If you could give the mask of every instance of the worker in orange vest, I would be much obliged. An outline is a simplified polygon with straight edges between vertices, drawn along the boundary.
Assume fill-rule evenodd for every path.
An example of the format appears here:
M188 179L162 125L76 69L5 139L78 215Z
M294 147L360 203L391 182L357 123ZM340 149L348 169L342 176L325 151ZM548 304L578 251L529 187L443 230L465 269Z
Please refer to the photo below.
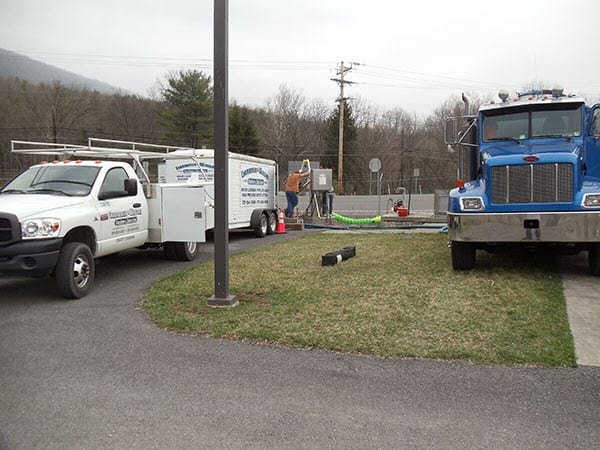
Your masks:
M300 180L302 178L309 176L309 172L301 173L298 171L291 173L288 176L285 188L286 192L287 206L286 213L286 217L294 217L294 212L296 207L298 203L298 196Z

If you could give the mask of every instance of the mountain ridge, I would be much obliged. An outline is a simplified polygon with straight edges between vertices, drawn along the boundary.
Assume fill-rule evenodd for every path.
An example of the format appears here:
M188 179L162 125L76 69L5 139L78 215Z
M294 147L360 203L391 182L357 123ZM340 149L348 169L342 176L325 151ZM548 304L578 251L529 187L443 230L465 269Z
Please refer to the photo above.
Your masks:
M29 82L33 84L46 83L50 83L58 81L65 85L77 88L83 88L100 92L106 94L114 94L125 91L98 80L88 78L77 74L36 60L12 51L0 48L0 78L18 78Z

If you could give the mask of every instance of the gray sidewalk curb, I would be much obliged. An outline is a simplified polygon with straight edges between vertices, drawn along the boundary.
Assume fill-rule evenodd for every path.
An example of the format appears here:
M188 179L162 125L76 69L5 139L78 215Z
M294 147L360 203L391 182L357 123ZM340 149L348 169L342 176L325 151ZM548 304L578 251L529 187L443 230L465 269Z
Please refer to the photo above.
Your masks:
M587 251L576 256L564 257L561 264L561 271L570 327L574 339L577 364L582 365L600 367L600 279L589 274L587 262Z

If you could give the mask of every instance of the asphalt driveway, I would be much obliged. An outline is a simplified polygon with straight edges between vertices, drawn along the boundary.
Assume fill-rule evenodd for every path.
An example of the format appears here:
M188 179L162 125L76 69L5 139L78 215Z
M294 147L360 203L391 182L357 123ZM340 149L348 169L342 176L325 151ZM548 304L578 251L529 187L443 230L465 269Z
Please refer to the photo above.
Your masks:
M50 280L0 280L0 448L394 448L600 448L600 368L582 366L572 369L486 367L466 363L408 359L381 359L184 336L157 329L138 307L142 293L152 282L191 265L163 260L158 252L135 251L98 261L96 288L90 296L73 302L59 299ZM232 235L231 246L234 251L296 236L294 232L258 239L242 233ZM212 246L203 248L202 261L212 258Z

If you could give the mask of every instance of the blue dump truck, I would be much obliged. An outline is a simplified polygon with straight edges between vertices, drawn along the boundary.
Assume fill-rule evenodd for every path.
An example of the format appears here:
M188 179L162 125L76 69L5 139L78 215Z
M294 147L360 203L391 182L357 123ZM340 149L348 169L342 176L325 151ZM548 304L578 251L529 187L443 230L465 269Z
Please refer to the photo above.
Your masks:
M549 246L575 254L582 251L588 251L590 273L600 276L600 105L587 106L583 98L564 93L562 89L555 88L551 90L534 90L510 96L507 92L500 92L498 101L482 105L476 114L471 114L468 99L463 95L467 108L466 116L451 118L446 121L446 144L457 150L459 157L459 177L456 188L449 192L448 219L448 233L454 270L470 270L476 265L476 250L493 251L503 246L513 248L536 248Z

